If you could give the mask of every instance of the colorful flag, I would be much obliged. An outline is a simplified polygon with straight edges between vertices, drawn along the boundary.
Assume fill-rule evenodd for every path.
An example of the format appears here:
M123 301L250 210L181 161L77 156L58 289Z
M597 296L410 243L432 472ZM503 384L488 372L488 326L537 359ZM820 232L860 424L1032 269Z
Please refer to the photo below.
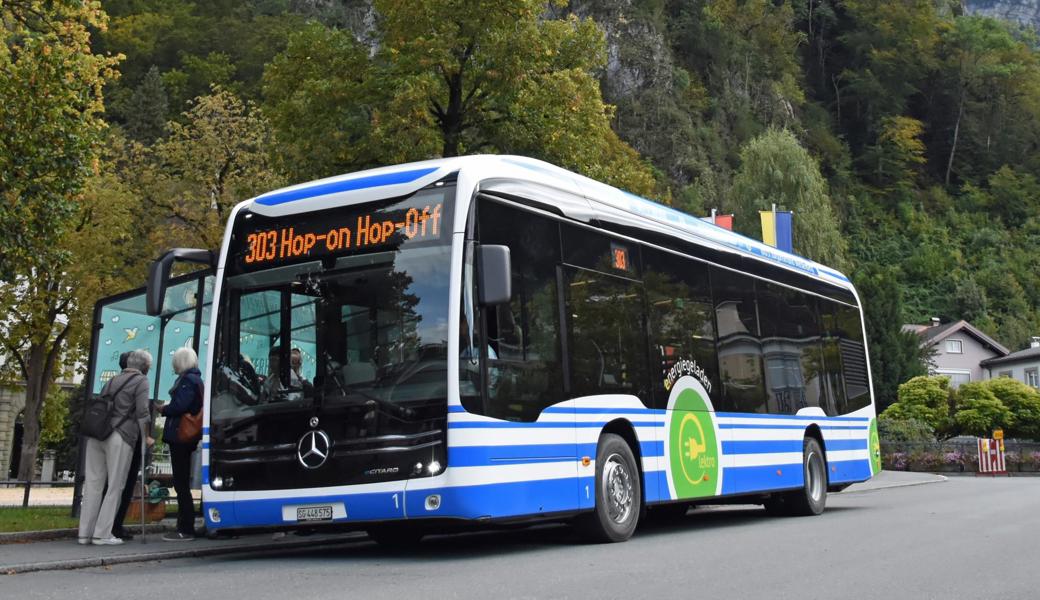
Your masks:
M760 211L760 216L762 228L762 239L764 243L789 253L793 252L792 235L792 213L788 211L780 211L771 210L767 211Z
M716 214L713 208L713 215L706 217L701 217L701 220L707 221L725 229L732 231L733 227L733 219L734 215L730 214L724 215Z

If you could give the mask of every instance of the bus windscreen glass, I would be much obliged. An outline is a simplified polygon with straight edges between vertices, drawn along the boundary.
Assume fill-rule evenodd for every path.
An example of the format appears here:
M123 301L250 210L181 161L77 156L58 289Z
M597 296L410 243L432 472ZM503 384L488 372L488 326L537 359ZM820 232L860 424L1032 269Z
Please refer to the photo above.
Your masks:
M453 185L422 190L408 198L283 217L240 216L233 233L218 325L218 349L211 406L211 473L239 490L314 487L415 477L415 465L444 464L443 430L446 411L450 218ZM312 431L322 431L328 439L327 456L301 458L299 443Z

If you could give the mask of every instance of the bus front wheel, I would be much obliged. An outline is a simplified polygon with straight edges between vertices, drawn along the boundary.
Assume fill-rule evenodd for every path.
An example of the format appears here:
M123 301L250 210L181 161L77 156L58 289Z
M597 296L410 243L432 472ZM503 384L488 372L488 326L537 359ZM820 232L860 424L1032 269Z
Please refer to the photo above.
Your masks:
M582 516L575 522L578 529L587 539L598 542L619 542L629 539L635 530L641 511L641 495L640 476L632 450L623 438L615 434L605 434L600 437L597 447L595 483L595 510Z
M773 494L764 504L765 508L770 514L800 516L809 516L822 514L825 508L828 484L827 470L825 457L819 441L812 437L805 437L803 441L803 489Z

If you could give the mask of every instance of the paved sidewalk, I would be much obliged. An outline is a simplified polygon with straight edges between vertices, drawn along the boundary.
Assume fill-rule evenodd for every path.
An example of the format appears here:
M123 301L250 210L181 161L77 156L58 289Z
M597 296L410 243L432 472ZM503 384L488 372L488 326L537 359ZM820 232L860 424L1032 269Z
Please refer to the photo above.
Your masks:
M882 470L878 475L865 482L851 485L841 493L850 493L863 492L896 487L901 487L943 482L947 480L945 476L931 473Z
M299 536L291 533L276 539L269 533L245 535L238 538L218 539L197 538L189 542L164 542L158 533L148 534L146 544L140 541L140 536L119 546L79 545L75 539L0 545L0 576L39 571L72 569L180 558L275 551L352 543L365 539L365 535L360 532Z

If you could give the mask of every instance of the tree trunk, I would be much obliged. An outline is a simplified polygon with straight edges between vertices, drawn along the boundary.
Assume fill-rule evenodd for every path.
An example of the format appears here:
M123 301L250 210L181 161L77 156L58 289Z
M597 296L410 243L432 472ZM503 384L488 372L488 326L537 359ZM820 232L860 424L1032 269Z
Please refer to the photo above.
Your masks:
M36 464L41 431L41 418L43 402L51 383L48 378L44 377L47 353L45 348L35 344L30 347L26 364L27 371L25 408L23 415L23 436L21 454L18 470L18 480L29 480L35 478Z
M959 105L958 114L955 126L953 141L948 161L945 177L945 186L948 187L950 183L952 168L959 135L959 125L963 116L966 92L962 86L961 95Z
M448 157L459 156L461 143L463 114L463 80L461 71L447 78L449 98L447 106L441 123L441 127L444 138L444 144L441 156Z

